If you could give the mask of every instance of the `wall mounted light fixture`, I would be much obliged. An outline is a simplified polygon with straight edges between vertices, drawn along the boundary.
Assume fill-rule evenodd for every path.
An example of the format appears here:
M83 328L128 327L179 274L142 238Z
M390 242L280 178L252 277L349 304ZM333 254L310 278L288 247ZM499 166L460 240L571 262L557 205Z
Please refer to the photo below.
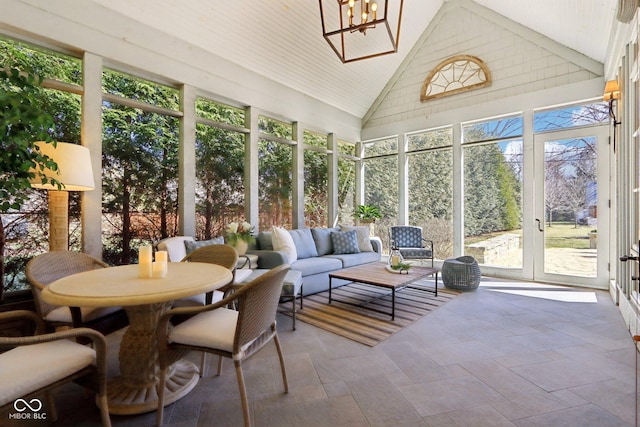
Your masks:
M616 119L614 104L614 102L620 98L620 91L619 86L617 80L609 80L606 84L603 97L603 101L608 102L608 109L609 115L613 122L614 129L613 134L613 148L614 154L616 151L616 127L622 123Z

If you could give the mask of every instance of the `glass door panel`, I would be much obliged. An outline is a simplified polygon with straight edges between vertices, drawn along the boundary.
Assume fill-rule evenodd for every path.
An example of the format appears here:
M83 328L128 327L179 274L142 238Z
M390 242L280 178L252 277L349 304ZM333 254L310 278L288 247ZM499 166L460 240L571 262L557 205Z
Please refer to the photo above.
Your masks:
M591 128L535 135L535 166L536 198L534 276L535 280L572 283L589 286L606 286L606 266L608 250L608 204L607 179L601 179L607 176L607 134L598 128ZM603 234L598 227L600 223Z

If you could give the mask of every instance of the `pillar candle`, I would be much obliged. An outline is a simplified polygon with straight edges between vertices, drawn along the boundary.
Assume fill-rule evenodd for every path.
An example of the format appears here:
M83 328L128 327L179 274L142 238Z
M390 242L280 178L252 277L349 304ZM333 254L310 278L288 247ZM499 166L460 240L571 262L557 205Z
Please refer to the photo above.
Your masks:
M152 277L155 278L162 278L166 277L166 262L158 261L152 263Z
M160 277L166 277L168 269L168 255L167 251L157 251L155 257L155 261L161 263L162 267L162 276Z
M167 251L157 251L155 255L155 260L158 262L167 262L168 260L168 255Z
M152 277L152 248L150 245L140 246L139 253L139 278L148 278Z

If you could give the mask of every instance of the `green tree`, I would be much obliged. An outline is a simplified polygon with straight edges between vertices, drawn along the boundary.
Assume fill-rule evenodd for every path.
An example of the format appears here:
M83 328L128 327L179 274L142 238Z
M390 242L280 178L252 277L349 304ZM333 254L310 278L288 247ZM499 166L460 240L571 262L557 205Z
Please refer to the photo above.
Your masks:
M103 210L105 214L107 231L104 244L104 257L114 264L127 264L136 260L136 250L140 243L154 241L174 233L177 219L177 208L178 120L173 117L137 108L133 108L112 102L104 102L103 107ZM173 110L179 108L176 92L154 83L113 72L105 72L103 82L106 92Z
M16 68L0 70L0 246L0 300L4 290L4 258L5 236L2 214L18 210L29 196L24 190L31 187L30 181L35 180L60 186L60 183L53 179L48 179L44 173L46 169L57 170L55 162L36 148L34 143L41 140L52 142L51 131L54 127L53 119L42 106L39 88L43 80L31 73L23 74Z
M198 218L204 223L200 228L201 238L210 239L223 234L224 228L229 220L224 216L230 209L234 212L232 220L237 221L240 214L244 212L244 136L238 133L199 124L196 129L196 159L197 181L196 191L198 196L198 201L196 207Z

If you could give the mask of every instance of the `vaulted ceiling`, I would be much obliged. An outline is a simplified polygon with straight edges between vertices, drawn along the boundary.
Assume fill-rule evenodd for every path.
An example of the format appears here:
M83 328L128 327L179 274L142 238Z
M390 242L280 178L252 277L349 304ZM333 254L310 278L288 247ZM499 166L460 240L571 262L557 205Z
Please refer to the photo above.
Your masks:
M474 3L487 8L597 61L604 62L616 10L616 0L474 0L404 0L404 6L398 53L347 64L342 63L323 38L318 4L317 0L271 0L267 1L245 0L92 0L96 8L95 19L100 19L99 8L104 7L194 45L266 77L359 117L363 117L372 104L442 7L462 7Z

